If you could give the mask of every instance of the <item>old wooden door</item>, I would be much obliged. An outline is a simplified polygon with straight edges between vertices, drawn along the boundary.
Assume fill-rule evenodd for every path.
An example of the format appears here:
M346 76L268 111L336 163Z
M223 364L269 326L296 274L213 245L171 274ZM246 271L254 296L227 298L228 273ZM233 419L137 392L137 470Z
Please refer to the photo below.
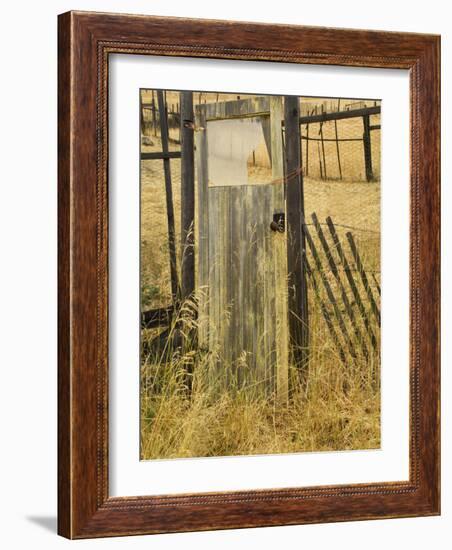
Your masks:
M276 394L281 401L287 400L288 370L287 299L287 268L284 211L283 155L281 125L283 115L282 98L260 98L204 105L197 108L196 129L198 200L197 276L199 295L199 343L212 357L213 370L220 380L230 385L267 395Z

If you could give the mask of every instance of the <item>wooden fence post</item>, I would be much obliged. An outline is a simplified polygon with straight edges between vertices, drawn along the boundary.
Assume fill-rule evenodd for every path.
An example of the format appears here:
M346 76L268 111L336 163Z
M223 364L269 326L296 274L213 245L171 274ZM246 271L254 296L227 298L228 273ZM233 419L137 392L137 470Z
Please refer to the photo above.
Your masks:
M281 320L276 327L276 337L277 341L276 350L277 363L276 368L276 391L278 404L287 405L289 382L289 339L287 323L288 317L287 288L287 241L285 233L275 232L272 236L272 245L274 253L275 287L275 304L276 318ZM282 134L282 122L284 117L283 100L281 96L271 96L270 101L270 150L272 170L272 177L274 181L284 181L284 154ZM274 213L283 213L285 209L285 192L284 185L274 183L272 194Z
M209 278L209 212L208 189L207 158L208 154L207 147L207 132L206 109L201 107L201 98L199 93L199 103L195 111L195 126L199 128L194 137L196 146L195 150L197 171L197 190L198 218L196 238L197 240L197 258L196 285L199 295L197 332L199 349L206 349L209 344L209 315L210 301Z
M342 169L340 155L339 141L338 134L337 120L335 118L334 122L335 126L336 147L337 154L338 166L340 180L342 180ZM340 110L340 99L338 99L338 104L337 109L338 113Z
M168 240L170 260L171 288L173 303L176 304L179 298L179 287L177 269L175 237L175 223L173 203L171 177L168 141L168 125L163 90L158 90L157 94L159 113L161 135L162 149L164 155L167 155L163 159L165 181L166 201L168 229Z
M309 174L309 123L307 123L306 126L306 156L305 171L304 171L306 176L310 175Z
M156 113L156 108L155 99L154 90L152 90L152 123L154 132L154 136L157 136L157 132Z
M321 156L320 149L320 144L318 140L317 142L317 146L319 162L319 165L320 179L324 180L323 172Z
M184 300L188 298L193 294L195 286L194 241L194 214L195 210L194 169L194 129L193 95L191 91L180 92L180 124L181 146L181 299Z
M288 299L289 331L293 364L298 368L304 377L307 364L309 336L308 327L308 309L305 261L304 206L303 178L301 172L301 150L299 97L293 96L285 96L284 101L285 145L286 174L287 188L286 194L287 226L288 287Z
M363 116L363 125L364 129L363 136L364 156L365 164L366 179L368 182L373 181L372 161L371 150L370 124L370 117L368 114Z
M141 135L140 137L144 135L145 133L145 125L144 114L144 110L142 106L142 99L140 96L140 127Z
M323 164L323 176L326 181L327 178L327 170L326 163L325 148L324 141L323 126L323 122L320 122L320 129L319 131L321 139L321 145ZM324 111L323 103L321 107L322 115Z

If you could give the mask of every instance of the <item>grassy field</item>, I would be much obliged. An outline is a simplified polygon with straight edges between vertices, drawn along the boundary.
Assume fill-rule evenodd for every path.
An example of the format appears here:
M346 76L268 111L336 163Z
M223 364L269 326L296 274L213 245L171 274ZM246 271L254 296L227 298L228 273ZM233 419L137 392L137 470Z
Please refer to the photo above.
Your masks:
M170 329L180 331L187 336L181 349L173 350L165 347L160 354L146 353L147 345L158 335L159 329L142 330L143 349L141 367L141 459L343 450L379 448L380 442L379 349L366 357L359 353L354 359L348 354L344 364L330 335L313 289L309 286L310 335L307 385L298 383L296 372L292 372L291 396L287 405L281 406L272 398L251 397L244 387L219 391L211 382L211 356L212 352L199 351L191 338L194 320L185 315ZM322 224L331 215L346 249L345 232L353 233L366 269L379 281L380 261L380 182L363 182L361 168L356 168L356 175L339 182L335 177L327 181L321 181L312 168L310 176L304 178L306 218L309 224L311 215L314 211ZM163 171L162 161L141 161L141 276L142 310L170 305L169 266ZM176 221L176 236L180 235L180 160L173 159L171 165ZM161 151L160 137L151 135L142 151ZM340 129L344 135L363 131L354 120ZM355 146L351 153L356 159L346 161L362 167L362 150ZM332 167L337 154L335 149L328 149L326 163ZM369 312L373 329L379 342L379 327ZM332 287L336 284L330 272L324 272ZM233 371L233 366L224 364L224 376ZM379 147L373 143L373 147L379 157ZM373 291L376 297L375 282L372 278ZM178 144L172 143L171 147L177 150ZM325 297L321 288L320 297Z

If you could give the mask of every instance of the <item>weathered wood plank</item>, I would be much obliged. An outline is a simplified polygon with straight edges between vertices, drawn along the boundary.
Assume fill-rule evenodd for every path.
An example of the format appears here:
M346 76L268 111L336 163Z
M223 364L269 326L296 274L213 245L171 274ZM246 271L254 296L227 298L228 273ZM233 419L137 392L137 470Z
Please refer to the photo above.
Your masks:
M274 98L273 115L269 97L237 102L205 105L201 110L212 120L257 114L265 107L271 115L263 125L264 133L268 126L267 148L271 154L272 168L273 184L208 186L208 159L205 167L200 166L200 200L207 200L208 219L207 224L207 246L199 242L199 255L208 257L207 274L209 293L208 321L209 327L208 347L212 355L211 363L216 377L227 383L250 387L247 391L271 395L277 393L281 403L287 401L288 388L287 249L285 233L270 231L270 224L276 212L284 213L285 205L283 178L284 169L282 137L283 104L281 98ZM209 120L199 118L201 111L198 107L196 125L206 128L204 141L197 139L197 149L204 146L204 154L197 150L197 161L202 162L202 155L208 156ZM199 225L205 224L201 203L199 209ZM206 268L205 259L200 257L198 263L199 271Z
M340 339L336 331L327 306L321 296L320 290L314 274L306 256L305 260L306 270L311 282L314 291L314 295L317 300L323 316L325 320L328 330L333 341L339 354L341 360L344 365L346 365L346 356Z
M356 284L348 261L343 249L333 222L331 218L327 217L326 221L338 255L342 264L356 303L360 312L364 325L371 341L372 346L376 351L378 348L377 339L371 327L367 312Z
M340 153L338 130L337 119L335 119L334 122L335 129L336 147L337 158L339 175L340 180L342 180L342 169ZM338 103L337 108L339 112L340 110L340 99L338 99Z
M381 295L381 289L377 279L374 273L372 273L372 277L374 281L377 291L379 295L380 297Z
M213 361L217 375L233 387L248 387L248 391L272 395L275 391L275 366L277 348L274 255L272 236L268 221L271 215L273 202L272 189L268 186L238 186L210 187L208 191L209 201L209 276L210 299L209 320L210 329L209 348L216 355Z
M371 146L370 127L370 116L367 114L363 116L363 138L364 160L365 164L366 180L369 182L373 181L372 156Z
M319 140L315 140L317 141L317 148L319 163L319 174L321 179L325 179L323 177L323 168L321 156L320 149L320 145Z
M243 118L247 116L269 116L269 109L270 96L262 96L258 98L246 99L235 101L207 104L207 108L206 115L208 120L239 117ZM336 120L342 120L352 118L361 117L365 115L376 115L381 113L381 106L373 106L360 109L356 109L333 112L326 112L318 114L312 114L304 116L300 116L299 120L300 124L311 124Z
M325 147L324 141L323 126L323 122L321 122L319 131L322 155L323 171L323 175L324 179L327 179L327 168L326 164Z
M165 308L159 308L145 311L141 313L141 324L142 328L153 328L169 326L174 312L174 306L169 306Z
M181 151L169 151L165 153L161 152L141 152L140 157L141 160L155 160L172 159L181 158Z
M205 113L204 107L196 107L195 126L204 129L195 133L197 177L198 193L197 216L198 221L197 228L197 261L198 265L197 274L198 314L198 341L201 348L208 348L209 318L209 268L208 264L209 250L209 239L208 222L209 218L208 199L208 177L207 154L207 139Z
M222 358L220 354L222 350L220 339L221 320L220 318L225 312L221 310L220 296L221 286L221 270L219 264L220 259L217 257L218 251L221 247L221 220L219 220L221 209L221 202L218 197L221 194L222 188L216 188L214 194L210 188L206 195L208 202L208 247L206 261L208 268L208 275L206 283L208 290L208 318L206 321L208 324L208 349L212 356L212 373L217 379Z
M288 272L287 261L287 232L271 232L270 241L273 252L273 274L274 291L270 293L270 299L275 304L271 306L274 311L276 323L275 329L276 379L276 390L279 404L287 403L289 384L289 345L288 322L288 300L287 277ZM284 117L283 97L275 96L270 99L270 128L272 177L273 181L282 181L284 177L284 154L282 136L282 124ZM273 202L272 209L273 213L285 212L284 184L276 183L272 185L272 196Z
M319 273L321 279L328 299L334 311L340 329L347 344L351 356L356 357L355 348L343 318L341 311L338 306L330 284L323 268L322 262L318 253L314 242L307 227L305 227L306 242L307 241L313 257L316 269Z
M284 102L285 142L286 174L287 189L286 193L287 201L287 245L288 279L288 305L290 346L293 363L303 374L306 370L308 344L309 340L308 325L308 309L306 276L304 262L305 239L303 227L304 217L304 199L303 184L301 172L301 155L299 113L299 98L294 96L285 96Z
M336 281L344 306L345 310L350 321L356 338L361 346L364 357L369 357L369 353L363 336L358 326L354 313L338 271L335 261L317 217L315 213L312 213L311 217L313 221L316 230L326 258L331 271Z
M193 125L194 121L193 102L193 93L185 91L180 93L181 122L181 126L180 130L181 134L181 298L184 300L192 296L195 288L195 271L194 238L195 194L194 149L194 136Z
M155 99L154 90L152 90L152 120L154 131L154 135L157 136L157 131L156 112L156 108Z
M270 100L270 96L262 96L254 98L249 98L240 100L206 104L206 120L217 120L237 118L242 118L260 116L270 116L270 110L269 106Z
M175 225L175 220L173 202L170 163L169 158L163 158L164 169L166 202L168 231L168 241L170 260L171 288L173 303L177 302L180 295L180 291L178 278L176 252ZM168 129L167 118L165 115L166 107L162 90L158 90L157 94L161 135L162 149L164 155L167 155L169 150L168 145Z
M242 221L243 211L242 196L239 188L232 188L228 191L231 193L229 218L230 220L230 239L232 244L230 252L231 256L230 258L231 266L229 278L235 280L236 284L231 283L230 287L231 291L231 302L234 309L234 314L231 319L230 328L231 333L230 344L232 349L240 351L244 349L243 344L243 301L244 297L243 288L244 284L237 284L237 281L243 281L245 270L244 259L246 256L246 241L244 237L244 229ZM240 372L243 366L243 362L239 356L235 359L233 368L235 379L240 383Z
M381 113L381 106L374 106L372 107L344 111L334 112L327 112L300 117L300 124L325 122L333 120L341 120L358 117L374 115Z
M380 312L375 300L370 286L366 274L365 269L362 262L353 236L351 232L347 232L346 235L351 250L354 258L357 269L360 274L362 282L370 303L372 312L376 318L379 325L381 321L380 318Z

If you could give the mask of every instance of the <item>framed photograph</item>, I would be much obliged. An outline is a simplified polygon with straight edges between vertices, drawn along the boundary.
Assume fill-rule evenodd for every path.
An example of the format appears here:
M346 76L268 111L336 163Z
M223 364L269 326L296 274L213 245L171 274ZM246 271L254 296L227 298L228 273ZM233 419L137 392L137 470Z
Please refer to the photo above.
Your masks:
M59 15L59 203L59 472L58 533L69 538L79 538L431 515L440 514L439 345L439 169L439 36L82 12Z

